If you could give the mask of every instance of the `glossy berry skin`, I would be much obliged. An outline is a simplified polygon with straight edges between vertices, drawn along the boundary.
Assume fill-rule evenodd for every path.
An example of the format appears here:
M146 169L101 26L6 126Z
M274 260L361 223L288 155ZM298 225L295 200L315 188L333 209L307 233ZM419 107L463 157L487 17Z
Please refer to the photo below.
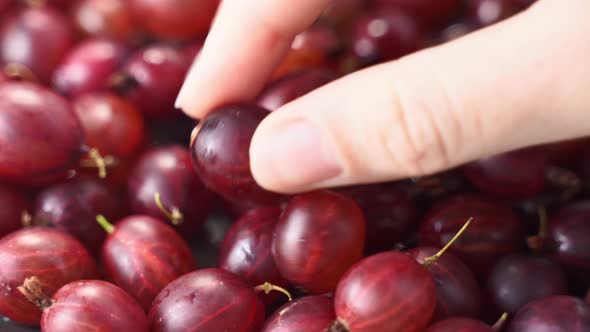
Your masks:
M372 254L392 249L397 244L407 239L412 231L418 226L418 212L416 204L413 199L394 184L382 184L364 185L342 188L338 191L354 199L361 208L366 221L366 230L365 253Z
M0 314L1 314L20 324L39 326L41 311L25 298L17 289L27 277L36 276L41 280L43 289L46 295L50 296L63 285L76 280L97 278L98 274L95 263L84 247L74 238L60 231L45 228L33 227L14 232L0 240Z
M494 268L491 273L487 283L487 287L488 293L496 307L501 312L505 312L509 314L513 314L528 303L538 299L556 295L564 295L568 293L567 282L566 276L559 265L548 258L537 256L529 256L520 254L508 256L501 260Z
M273 255L275 263L282 276L295 285L299 286L312 293L319 294L334 291L342 275L362 257L365 238L365 220L359 207L352 199L336 193L327 191L317 191L296 196L290 200L282 214L276 227L273 243Z
M171 332L182 331L203 332L215 331L234 332L259 332L264 320L264 308L253 288L231 272L219 269L202 269L185 275L174 281L161 291L155 300L149 313L150 331L155 332Z
M229 200L245 203L270 204L276 202L280 196L262 189L255 181L250 170L249 146L255 130L259 124L270 112L257 106L244 104L237 104L219 108L210 113L197 127L198 131L191 145L192 160L195 169L207 187Z
M279 219L281 212L281 208L258 208L248 212L238 219L228 231L225 236L221 247L220 260L219 264L220 268L230 271L241 277L254 287L269 282L275 285L286 287L286 282L281 276L275 264L272 254L272 245L275 226Z
M334 313L333 304L333 298L324 295L322 296L307 296L296 299L284 305L275 311L266 321L261 332L323 332L326 327L336 318Z
M468 2L471 19L475 22L482 26L485 26L493 24L505 19L515 13L515 9L512 2L514 0L472 0Z
M141 27L149 34L164 39L191 39L207 33L217 8L219 0L205 0L195 1L173 0L131 0L129 3L129 8L134 17Z
M67 96L77 96L91 92L100 92L105 91L108 87L108 81L111 77L123 64L129 51L124 44L103 39L89 39L77 45L69 51L62 63L57 67L53 75L53 85L56 90Z
M85 135L87 145L91 148L97 148L103 156L111 156L120 159L130 158L140 151L145 141L146 132L142 115L136 107L122 98L116 95L107 93L96 93L92 94L86 94L73 100L72 104L75 112L81 122Z
M127 1L123 0L81 0L76 3L72 11L72 18L78 29L87 35L95 37L106 38L124 41L130 40L135 36L137 28L134 23L133 17L129 11Z
M317 24L307 29L299 34L294 38L290 48L280 64L273 72L272 79L279 79L301 71L317 68L329 67L331 62L342 49L339 37L333 29L326 26Z
M36 200L36 208L34 216L35 223L52 227L68 233L77 238L92 254L98 254L106 235L96 221L96 215L102 214L111 220L117 220L127 213L121 197L116 189L105 182L94 178L78 178L63 183L48 187L39 193Z
M352 267L342 278L339 283L334 297L335 313L339 320L345 322L351 332L387 332L392 331L419 332L423 330L431 319L436 303L435 285L431 276L427 270L412 257L404 253L391 251L375 255L365 258Z
M469 21L460 21L462 22L457 22L450 25L441 30L439 35L437 41L442 44L459 38L464 36L474 31L477 27L473 22Z
M420 20L424 24L431 26L436 26L445 23L459 11L461 7L461 0L371 0L374 6L380 8L394 8L408 13Z
M114 88L127 99L131 101L147 116L151 118L164 119L176 117L181 113L174 108L175 98L179 92L190 64L189 60L181 50L164 44L153 44L137 51L126 63L120 73L122 81L115 84Z
M29 211L29 203L24 193L18 189L10 186L0 185L0 206L3 206L0 210L0 238L23 227L23 212Z
M273 111L286 104L338 78L338 75L329 69L318 68L305 70L288 75L271 83L258 97L257 104L271 111Z
M473 222L457 241L449 248L449 252L456 254L479 278L485 278L492 267L500 258L507 254L517 252L524 248L524 233L521 222L511 209L488 199L475 196L455 196L439 202L425 217L419 231L420 245L442 248L459 230L469 218L473 218Z
M9 8L13 4L13 0L0 0L0 12L3 12Z
M462 318L454 317L456 318L451 318L436 323L424 331L427 332L494 332L495 330L491 327L480 321L468 318Z
M509 324L507 332L530 332L551 331L584 332L590 330L590 305L578 298L567 296L554 296L531 302L517 312Z
M542 192L545 187L545 173L548 162L547 155L543 149L534 148L532 149L520 150L486 158L468 164L463 167L463 173L468 180L476 187L483 192L505 199L524 199L533 196Z
M167 145L159 147L155 147L147 151L142 155L133 168L127 183L128 195L132 209L135 213L148 215L171 223L157 205L155 201L156 192L160 193L163 206L169 210L177 209L182 215L183 219L177 226L180 232L190 236L200 229L213 207L215 199L214 195L206 189L193 169L191 163L190 152L184 147L176 145Z
M511 1L515 4L514 5L521 9L524 9L529 7L534 4L537 0L513 0Z
M107 238L102 248L101 259L107 278L133 296L144 309L148 311L154 299L163 288L179 277L196 269L195 261L188 246L174 230L163 222L154 218L146 216L131 216L121 220L115 225L115 229Z
M42 313L41 328L43 332L75 332L92 330L103 332L111 331L144 332L149 330L146 315L134 299L118 287L105 281L95 280L84 280L70 283L59 289L52 298L54 304Z
M321 16L321 20L333 25L340 27L344 26L350 22L353 18L365 9L367 0L338 0L336 1L331 1L327 7L324 11Z
M68 101L47 89L36 84L26 83L9 82L0 85L0 127L6 128L0 132L0 144L2 151L0 158L0 180L22 184L42 184L51 182L57 179L64 178L68 170L74 168L83 154L83 148L84 141L82 128Z
M73 29L70 25L68 19L60 12L48 6L37 8L26 8L19 12L9 15L0 26L0 67L13 63L27 67L41 82L46 83L50 82L54 70L65 55L74 42Z
M587 240L590 235L590 201L580 201L563 207L557 211L551 216L547 230L546 246L549 251L555 258L566 270L568 274L588 287L590 284L587 277L590 272L590 249Z
M431 275L434 281L436 292L436 307L433 320L436 321L456 316L477 318L480 314L482 306L481 290L474 274L469 270L467 266L452 254L446 252L431 265L426 268ZM406 252L415 259L422 264L430 257L434 256L439 250L434 248L424 247L419 247Z
M418 50L424 46L424 40L422 32L418 24L412 17L407 15L400 11L387 9L383 9L375 11L370 11L359 17L355 23L352 35L352 47L355 55L361 59L366 63L372 63L393 60Z

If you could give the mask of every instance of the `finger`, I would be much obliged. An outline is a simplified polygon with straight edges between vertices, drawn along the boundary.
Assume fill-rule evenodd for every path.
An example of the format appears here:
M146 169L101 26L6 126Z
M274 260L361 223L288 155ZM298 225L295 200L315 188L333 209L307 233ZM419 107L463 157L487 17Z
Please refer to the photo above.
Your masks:
M590 124L587 120L590 100L587 88L590 84L590 43L587 36L590 31L590 7L587 1L575 0L564 7L560 1L546 0L529 11L502 23L448 44L412 55L403 59L371 68L341 79L287 105L268 116L254 135L250 151L252 172L257 181L267 189L285 192L296 192L322 187L382 181L429 174L449 168L480 157L530 145L577 137L590 133Z
M192 117L201 117L215 107L225 103L243 101L253 98L260 90L289 47L294 37L311 24L327 4L328 0L298 0L296 5L290 0L260 0L256 1L238 0L224 0L221 5L217 16L206 41L202 52L190 71L177 99L176 106Z

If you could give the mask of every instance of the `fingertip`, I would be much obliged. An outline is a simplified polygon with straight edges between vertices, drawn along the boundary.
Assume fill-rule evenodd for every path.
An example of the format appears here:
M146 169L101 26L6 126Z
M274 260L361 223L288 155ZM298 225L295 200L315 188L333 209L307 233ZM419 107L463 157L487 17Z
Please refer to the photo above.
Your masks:
M330 137L321 127L302 115L279 112L268 117L258 128L253 137L250 148L251 166L252 174L259 185L268 190L289 193L305 191L313 188L321 183L336 177L343 171L341 160L338 149Z

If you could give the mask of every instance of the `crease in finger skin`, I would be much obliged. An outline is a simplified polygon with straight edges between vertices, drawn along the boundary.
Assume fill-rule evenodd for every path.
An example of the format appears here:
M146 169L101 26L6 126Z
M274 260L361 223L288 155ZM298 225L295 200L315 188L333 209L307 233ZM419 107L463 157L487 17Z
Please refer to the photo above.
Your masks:
M201 53L190 69L176 101L176 107L181 109L190 116L198 118L203 117L215 107L225 104L251 100L263 87L274 68L278 65L290 46L295 36L309 26L327 5L328 0L298 0L297 11L292 10L292 0L260 0L256 1L236 0L226 0L222 2Z

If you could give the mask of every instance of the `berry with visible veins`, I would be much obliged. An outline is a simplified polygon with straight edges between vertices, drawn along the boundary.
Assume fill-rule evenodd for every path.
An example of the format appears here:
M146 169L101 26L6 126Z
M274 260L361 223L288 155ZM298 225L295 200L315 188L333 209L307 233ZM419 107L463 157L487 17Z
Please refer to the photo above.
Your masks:
M105 218L99 215L98 220L108 233L102 248L101 259L107 278L133 296L144 309L148 311L153 301L160 291L171 282L185 274L196 269L195 261L188 246L174 230L163 222L154 218L146 216L132 216L122 219L115 226L108 224Z
M51 295L64 285L77 280L98 278L98 272L94 261L85 248L74 238L63 232L47 228L33 227L14 232L0 240L0 313L17 323L32 326L39 326L41 315L41 311L24 296L17 289L27 277L36 276L40 279L45 294Z

